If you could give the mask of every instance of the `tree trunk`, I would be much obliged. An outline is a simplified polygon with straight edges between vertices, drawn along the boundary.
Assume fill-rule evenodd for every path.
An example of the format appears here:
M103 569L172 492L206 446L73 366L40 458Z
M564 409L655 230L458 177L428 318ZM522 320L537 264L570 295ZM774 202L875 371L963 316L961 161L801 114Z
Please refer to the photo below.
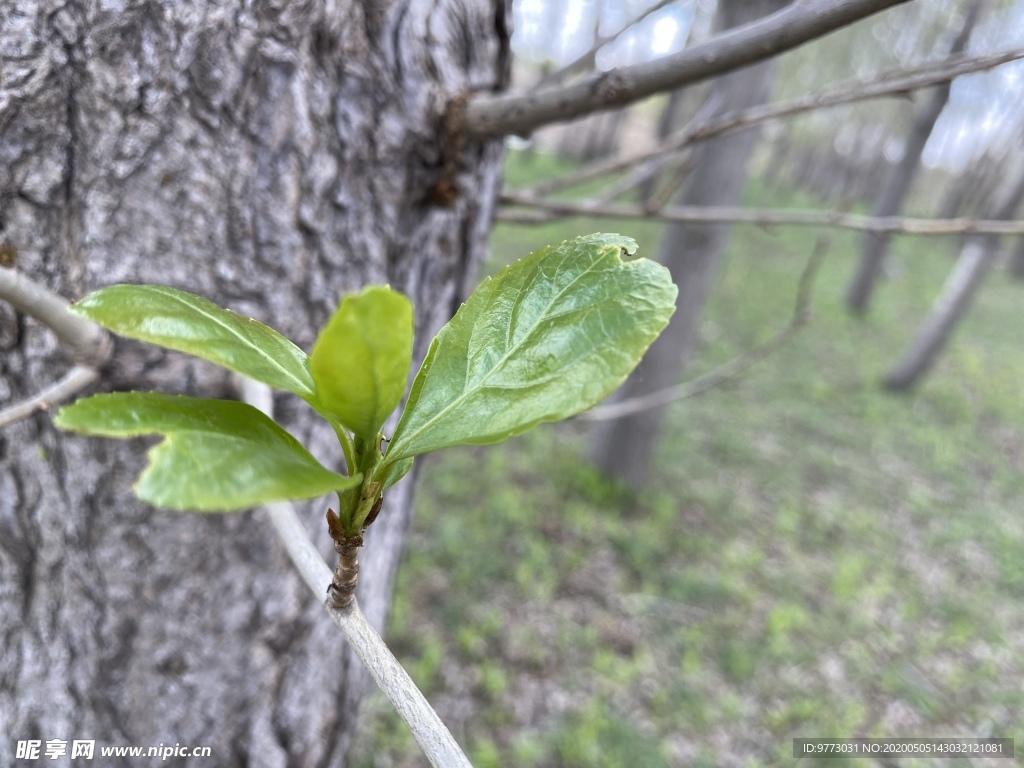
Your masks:
M596 116L589 122L589 129L583 145L575 151L583 162L591 162L614 155L618 150L621 134L630 114L629 109L622 109Z
M1011 275L1015 280L1024 281L1024 237L1019 237L1016 243L1016 246L1011 257L1009 270Z
M501 141L447 150L439 135L445 104L462 92L503 89L508 79L510 10L502 0L371 3L364 0L201 4L131 0L118 12L52 0L14 0L0 33L0 240L17 251L17 267L71 299L113 282L157 282L193 291L274 326L308 350L342 293L370 282L388 283L412 297L416 307L416 358L463 298L483 251L500 178ZM133 498L129 487L145 463L144 441L99 441L56 431L49 415L39 415L0 434L0 730L9 740L94 738L102 744L210 746L216 765L340 765L353 735L358 704L369 683L362 667L297 577L263 514L187 515L150 509ZM200 360L121 340L99 389L153 389L214 397L231 397L226 374ZM0 403L20 400L58 378L70 363L49 332L0 303ZM373 625L383 628L414 491L411 478L391 491L364 548L359 600ZM341 460L331 432L291 397L277 400L280 420L328 464ZM326 558L333 557L324 520L326 501L299 505Z
M730 231L727 225L686 224L667 227L662 241L661 260L668 267L680 289L675 316L619 393L620 399L639 396L674 385L696 349L700 316L715 279ZM734 205L739 202L747 177L747 164L760 134L755 128L700 143L694 150L692 170L680 196L680 205ZM663 406L597 425L590 454L600 468L637 488L643 486L663 415ZM775 69L771 60L717 79L709 97L718 100L716 115L766 102ZM721 29L743 24L787 6L790 0L719 0L716 24Z
M878 217L899 216L913 181L921 165L921 156L937 120L947 104L951 89L951 81L934 87L932 96L925 108L918 114L907 137L904 154L899 164L890 173L877 199L873 214ZM864 236L860 261L847 291L846 301L849 311L862 315L867 309L888 250L891 234L867 232ZM975 0L970 7L961 29L951 46L948 55L955 56L964 51L985 0Z
M975 235L966 239L955 266L922 326L901 359L883 380L886 390L901 391L911 389L930 368L947 342L954 328L967 313L976 291L998 256L1000 237L992 235ZM1013 188L1009 190L992 219L1011 220L1024 197L1024 173Z

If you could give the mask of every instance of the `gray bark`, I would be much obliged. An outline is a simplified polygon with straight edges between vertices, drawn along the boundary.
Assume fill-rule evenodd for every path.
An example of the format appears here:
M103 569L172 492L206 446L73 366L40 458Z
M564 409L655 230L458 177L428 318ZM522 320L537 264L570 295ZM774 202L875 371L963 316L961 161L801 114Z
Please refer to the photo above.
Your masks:
M1012 277L1017 280L1024 281L1024 237L1020 237L1017 241L1011 258L1009 270Z
M388 283L412 297L416 307L416 358L463 297L482 254L499 183L501 141L476 143L446 152L440 133L446 102L464 91L499 91L507 83L510 12L503 0L370 3L363 0L245 3L124 2L117 12L55 0L7 0L0 14L0 239L26 273L72 299L113 282L158 282L194 291L279 329L307 350L342 293L369 282ZM261 513L201 516L154 510L134 500L129 487L144 465L146 441L101 441L57 432L46 414L0 433L0 732L10 739L94 738L102 744L210 745L216 765L339 765L351 741L367 677L315 599L304 589ZM213 397L231 396L227 376L211 365L143 345L120 340L99 389L153 389ZM27 397L58 378L70 363L47 330L0 302L0 406ZM412 479L391 491L364 548L359 600L376 628L385 622L413 493ZM328 464L341 461L332 435L295 399L280 397L278 418ZM324 502L301 505L308 527L329 559ZM435 192L446 176L454 177L459 195Z
M614 155L618 150L621 134L629 116L629 110L625 109L610 113L596 116L591 125L579 154L582 161L591 162Z
M937 121L948 101L952 83L948 82L936 87L924 109L916 116L907 138L904 153L899 163L888 175L873 210L875 217L900 215L914 179L921 165L921 156ZM867 309L887 254L891 236L879 233L866 233L863 240L861 256L847 291L846 300L848 310L862 315ZM960 32L953 41L948 52L951 57L964 52L985 0L975 0L970 7Z
M966 314L976 292L998 257L1000 239L998 235L977 235L966 238L955 266L943 287L930 312L902 357L883 380L885 388L894 391L908 390L917 384L931 367L946 344L955 328ZM1024 173L1012 189L1008 190L991 218L1005 220L1012 219L1024 198Z
M638 397L674 384L696 349L700 317L718 272L731 227L725 225L670 225L663 236L660 259L670 270L680 290L674 318L619 393L621 398ZM747 165L760 133L755 128L704 142L694 149L692 170L678 200L685 205L737 205L747 179ZM590 455L602 469L639 489L644 483L663 417L664 406L604 423L595 428ZM766 102L775 69L772 62L765 62L718 79L712 86L710 98L718 100L716 115ZM744 24L785 7L789 0L719 0L716 22L720 29Z

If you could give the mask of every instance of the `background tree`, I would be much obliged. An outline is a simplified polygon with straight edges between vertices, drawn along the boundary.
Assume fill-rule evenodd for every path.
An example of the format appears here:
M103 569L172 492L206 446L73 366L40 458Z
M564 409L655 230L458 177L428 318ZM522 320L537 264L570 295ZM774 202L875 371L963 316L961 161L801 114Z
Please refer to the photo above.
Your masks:
M880 216L899 216L921 163L921 156L937 122L949 99L952 83L946 82L935 87L928 101L915 116L906 138L902 156L898 164L888 173L877 194L873 215ZM855 313L863 313L867 308L887 253L890 236L878 233L865 233L860 261L848 287L846 299L848 307ZM963 53L976 23L986 3L982 0L976 0L969 5L960 30L949 47L948 56L954 56Z
M714 283L729 234L727 225L694 224L670 226L665 234L659 260L668 266L680 290L677 312L669 326L619 393L621 398L637 397L674 385L696 349L701 315ZM679 195L679 202L688 205L737 205L747 180L747 164L758 139L758 130L752 129L707 141L695 149L688 182ZM636 488L643 486L663 418L661 406L601 424L595 429L591 456L605 472L620 477ZM771 60L720 78L714 85L708 98L716 104L709 118L764 103L768 98L775 69ZM784 8L790 0L719 0L716 21L718 29L726 29L747 23Z
M892 390L905 390L914 386L934 362L955 328L966 314L977 291L999 254L1000 236L991 234L968 236L964 242L955 265L929 313L902 357L884 379L885 388ZM999 220L1009 220L1015 217L1024 197L1024 172L1019 172L1016 179L1003 193L991 218Z

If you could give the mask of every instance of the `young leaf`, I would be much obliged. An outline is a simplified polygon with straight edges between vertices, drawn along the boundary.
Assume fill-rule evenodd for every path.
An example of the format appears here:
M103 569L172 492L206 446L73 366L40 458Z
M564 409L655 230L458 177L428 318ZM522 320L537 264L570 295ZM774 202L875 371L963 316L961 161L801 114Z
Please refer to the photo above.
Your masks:
M492 443L523 432L541 422L564 419L595 404L620 385L664 327L673 312L677 291L665 267L645 259L622 260L623 252L634 254L636 243L623 236L595 234L543 248L484 281L434 339L415 380L403 415L390 444L381 475L401 459L455 445Z
M372 443L386 419L399 403L404 392L411 363L413 332L413 312L409 299L385 286L371 286L357 294L346 296L320 335L310 355L310 368L320 403L358 436Z
M224 309L202 297L165 286L151 285L115 285L93 292L71 306L71 310L125 337L148 342L203 358L273 387L294 393L308 401L315 400L315 389L305 353L280 333L254 320Z
M414 458L407 458L392 462L383 461L378 470L374 475L374 480L381 483L380 491L385 491L404 477L411 469L414 462Z
M260 411L244 403L193 398L148 392L99 394L62 408L55 417L57 427L82 433L112 437L127 437L162 433L167 438L148 452L150 462L133 487L139 498L156 506L205 511L229 511L251 507L269 501L307 498L359 485L362 476L344 477L323 467L296 439Z

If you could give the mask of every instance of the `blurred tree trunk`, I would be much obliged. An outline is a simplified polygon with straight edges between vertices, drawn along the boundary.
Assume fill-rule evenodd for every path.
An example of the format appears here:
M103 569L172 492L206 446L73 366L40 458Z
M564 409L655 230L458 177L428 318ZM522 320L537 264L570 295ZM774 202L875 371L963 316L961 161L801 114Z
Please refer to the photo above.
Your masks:
M878 217L896 216L901 213L910 188L921 164L921 156L937 120L948 102L952 82L947 82L934 88L930 101L916 117L906 141L904 153L900 162L888 175L872 213ZM847 290L846 302L849 310L859 315L866 311L887 253L891 235L887 233L869 233L864 234L860 262ZM958 55L964 51L985 0L974 0L967 13L962 28L949 49L948 56Z
M343 292L385 281L410 295L417 309L416 357L461 301L484 250L500 176L502 141L467 145L456 162L446 162L438 134L443 106L461 91L502 89L507 82L510 10L502 0L373 3L352 1L199 4L134 0L114 13L95 3L13 0L16 24L0 24L0 51L18 53L0 63L0 243L17 250L18 268L71 299L113 282L159 282L194 291L279 329L307 350ZM263 515L201 516L154 510L134 500L129 487L145 463L144 442L93 440L56 431L44 413L4 431L0 437L0 727L10 751L14 740L93 738L102 744L209 745L215 765L339 766L353 737L359 703L369 683L363 668L295 573ZM100 389L153 389L213 397L231 396L227 376L213 365L121 340ZM70 363L47 330L0 302L0 403L19 401L59 378ZM366 538L359 598L373 625L383 628L412 501L411 480L389 493L383 513ZM325 461L339 461L336 442L304 405L282 396L278 417ZM319 502L299 508L326 557L333 558ZM431 204L431 191L448 170L462 193L445 208Z
M944 196L936 215L937 218L955 218L959 216L974 216L980 211L992 208L991 198L992 190L999 188L1000 181L1004 176L1009 153L1006 145L991 146L978 160L960 174Z
M583 162L590 162L617 154L623 129L627 122L630 113L629 109L622 109L599 115L589 121L589 128L582 149L576 151ZM567 132L566 136L571 136L571 132Z
M664 141L677 130L682 122L681 118L685 101L685 94L687 89L678 89L670 93L667 100L659 114L656 131L656 137L659 143ZM645 178L639 185L639 196L641 200L649 200L655 192L661 169L667 158L657 156L644 165Z
M659 259L668 266L680 290L675 317L619 393L621 399L640 396L675 384L696 349L700 317L715 280L730 230L729 226L688 224L666 227ZM692 169L678 201L685 205L734 205L739 202L747 179L747 164L759 136L757 128L703 142L694 150ZM591 456L602 469L637 488L643 486L663 418L663 406L597 425L593 436ZM709 97L718 100L716 115L766 102L775 70L772 60L722 77L714 83ZM785 7L791 0L719 0L715 26L721 29L744 24Z
M900 391L912 388L929 369L947 342L953 330L965 315L976 291L999 254L1000 237L995 235L974 235L966 239L954 268L934 303L931 311L901 359L884 379L884 386L889 390ZM1024 174L1021 174L1014 187L1008 190L991 219L1012 220L1024 197Z
M1024 237L1017 238L1016 246L1012 255L1010 263L1010 272L1012 277L1018 280L1024 280Z

